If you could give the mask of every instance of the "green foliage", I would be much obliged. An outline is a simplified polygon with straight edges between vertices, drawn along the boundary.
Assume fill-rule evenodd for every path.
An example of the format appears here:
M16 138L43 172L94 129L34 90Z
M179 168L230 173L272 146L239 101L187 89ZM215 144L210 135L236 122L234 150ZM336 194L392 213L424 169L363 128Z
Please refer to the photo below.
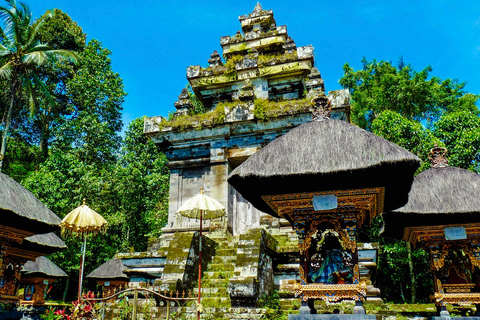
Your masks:
M24 185L38 197L51 209L62 217L82 203L82 198L87 198L87 204L106 218L109 224L108 232L87 239L85 275L121 251L127 251L131 248L136 251L145 251L149 238L159 236L167 218L169 175L164 154L158 151L152 142L143 135L143 117L133 121L127 129L120 153L117 153L118 159L107 162L103 160L88 162L84 160L83 153L75 148L64 152L59 149L54 149L52 154L39 168L24 181ZM76 281L74 275L79 267L80 243L77 239L66 238L68 249L51 256L52 260L70 275L73 289Z
M262 120L266 120L273 119L278 117L306 112L309 112L311 107L312 107L310 99L289 100L283 101L273 101L262 99L254 99L254 115L256 119Z
M40 316L41 319L48 320L58 320L62 319L62 316L58 314L56 314L54 309L50 307L45 313Z
M188 84L186 88L187 88L188 93L191 104L192 103L193 107L191 110L191 114L189 115L194 115L199 114L207 112L206 111L205 107L202 102L193 91L193 90L190 84Z
M297 52L298 51L294 50L292 52L288 53L288 52L281 54L262 54L258 55L258 57L257 62L258 66L262 66L288 62L295 61L298 59L297 56Z
M8 7L0 6L0 15L3 21L4 29L0 28L0 78L6 79L9 90L8 102L4 104L1 111L5 115L2 136L0 154L0 171L2 167L11 124L15 116L14 109L19 107L23 93L27 97L30 115L34 115L38 104L36 92L38 88L48 104L53 104L50 94L43 81L39 76L38 68L45 64L49 59L76 62L78 57L73 52L63 49L54 49L45 44L38 43L39 30L46 21L53 17L53 12L48 11L34 23L31 12L25 4L18 4L12 0L7 0Z
M423 127L418 121L410 120L393 111L385 110L378 115L373 121L371 127L371 131L376 134L408 150L416 155L424 161L419 171L420 172L431 166L427 160L429 151L435 143L439 143L439 139L435 137L433 133L428 129Z
M236 64L243 60L243 55L236 54L238 55L233 55L228 58L225 64L226 69L225 71L225 75L232 75L236 74Z
M439 121L435 123L433 131L435 135L443 142L448 150L449 165L463 168L480 173L480 117L470 112L463 111L448 114L442 117Z
M363 69L356 71L347 64L343 66L344 74L340 80L340 84L345 88L350 89L352 100L352 121L363 128L371 129L372 122L379 116L382 111L389 110L396 112L407 119L424 122L428 127L439 119L442 115L455 111L469 111L478 115L478 109L476 103L480 96L467 93L464 90L465 84L450 79L442 80L436 76L429 79L432 68L428 67L419 72L413 70L411 66L404 64L402 60L397 68L389 62L373 60L369 63L364 57L362 61Z

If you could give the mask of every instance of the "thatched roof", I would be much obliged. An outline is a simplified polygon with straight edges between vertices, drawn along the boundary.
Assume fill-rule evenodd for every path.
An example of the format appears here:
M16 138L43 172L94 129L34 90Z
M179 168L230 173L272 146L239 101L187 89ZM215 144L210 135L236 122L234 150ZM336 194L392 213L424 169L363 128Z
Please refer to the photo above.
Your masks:
M0 214L2 217L2 224L6 224L10 226L16 227L37 233L44 233L57 230L61 221L60 218L37 199L34 195L13 179L0 172Z
M43 253L48 254L56 252L60 250L66 249L67 247L63 240L58 237L55 233L51 232L52 233L39 234L25 238L22 244L22 247L28 247L27 249L34 251Z
M406 203L408 191L413 180L413 175L420 163L420 159L404 149L384 139L346 122L338 120L324 120L306 123L277 138L247 160L230 174L228 181L234 187L249 201L260 210L274 214L261 198L262 195L347 189L374 187L385 187L385 210L397 209Z
M36 276L52 278L58 278L65 277L68 275L55 264L47 258L42 256L36 258L35 262L30 260L25 263L21 271L23 275L24 274L30 276Z
M101 265L89 274L88 273L87 278L94 279L102 280L111 279L111 280L116 279L123 279L128 280L128 276L123 273L123 271L128 268L123 264L121 260L117 259L113 259L108 261Z
M421 173L415 178L409 195L407 204L399 209L384 214L385 226L385 235L398 238L402 236L404 227L409 226L420 226L467 223L480 221L480 175L464 169L452 167L438 167L429 169Z

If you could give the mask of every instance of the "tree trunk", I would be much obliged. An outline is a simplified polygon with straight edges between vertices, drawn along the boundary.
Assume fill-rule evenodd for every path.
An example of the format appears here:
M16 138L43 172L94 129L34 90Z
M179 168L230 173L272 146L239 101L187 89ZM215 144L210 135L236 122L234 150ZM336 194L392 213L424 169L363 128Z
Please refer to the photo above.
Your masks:
M41 128L40 146L41 150L41 162L43 162L47 160L49 154L48 153L48 145L49 133L48 124L41 123Z
M416 283L414 271L412 256L412 251L410 242L407 241L406 244L407 245L408 259L409 268L411 279L411 303L416 303Z
M68 274L67 277L65 286L63 294L63 296L62 300L65 302L66 300L69 286L70 278L70 274Z
M18 79L14 76L13 81L11 87L11 92L10 103L6 118L4 130L2 136L2 142L0 152L0 173L2 170L2 168L4 161L9 130L11 124L12 118L15 99L16 90L18 85Z

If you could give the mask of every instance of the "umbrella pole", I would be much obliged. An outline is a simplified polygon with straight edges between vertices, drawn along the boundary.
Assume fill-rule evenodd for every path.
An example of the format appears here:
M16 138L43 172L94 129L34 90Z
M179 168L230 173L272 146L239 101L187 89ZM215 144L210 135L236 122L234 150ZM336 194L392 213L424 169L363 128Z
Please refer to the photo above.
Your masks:
M81 262L79 276L79 280L78 297L78 301L80 301L81 297L82 290L83 276L84 263L85 259L86 241L86 237L84 234L84 241L82 251Z
M199 266L198 285L198 303L197 316L197 320L200 320L200 315L201 295L201 273L202 253L202 219L203 213L201 209L200 211L200 229L199 248Z

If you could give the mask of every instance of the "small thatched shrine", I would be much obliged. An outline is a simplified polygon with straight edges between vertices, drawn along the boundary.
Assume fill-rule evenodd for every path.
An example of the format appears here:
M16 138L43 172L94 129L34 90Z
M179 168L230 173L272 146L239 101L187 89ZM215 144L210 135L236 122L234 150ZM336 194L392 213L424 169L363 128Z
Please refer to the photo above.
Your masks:
M435 303L442 311L441 315L446 315L446 305L477 305L478 311L480 304L480 175L467 170L448 166L445 156L447 149L435 146L430 153L432 168L421 173L416 177L412 185L407 204L399 209L384 214L385 228L384 235L405 240L415 246L424 248L431 255L431 267L434 277L434 288L435 292L432 298Z
M302 125L273 141L234 170L229 177L229 183L257 208L273 215L287 219L298 234L300 253L300 284L295 286L296 293L302 299L303 313L308 312L307 304L311 313L316 313L312 302L317 299L334 302L346 299L361 303L366 297L366 283L360 281L357 246L359 228L369 225L370 219L388 209L397 208L407 202L407 195L420 161L417 157L398 146L344 121L328 119L328 102L318 105L320 113L317 120ZM358 313L362 313L362 308L357 308Z
M129 277L123 272L128 268L118 259L113 259L104 263L87 275L86 279L91 279L96 281L98 285L103 288L103 296L107 297L112 295L119 291L129 283Z
M23 264L29 260L34 261L37 257L57 251L65 247L63 241L53 234L48 234L53 231L59 229L60 218L51 211L43 204L31 193L18 183L3 173L0 173L0 240L1 244L0 253L0 301L16 302L18 298L15 294L17 289L20 277L20 271Z
M55 264L47 258L43 256L39 256L34 262L30 260L25 263L21 271L21 277L20 282L24 287L24 292L21 303L24 304L30 304L39 305L44 304L46 295L50 285L55 281L61 278L67 277L67 274Z

